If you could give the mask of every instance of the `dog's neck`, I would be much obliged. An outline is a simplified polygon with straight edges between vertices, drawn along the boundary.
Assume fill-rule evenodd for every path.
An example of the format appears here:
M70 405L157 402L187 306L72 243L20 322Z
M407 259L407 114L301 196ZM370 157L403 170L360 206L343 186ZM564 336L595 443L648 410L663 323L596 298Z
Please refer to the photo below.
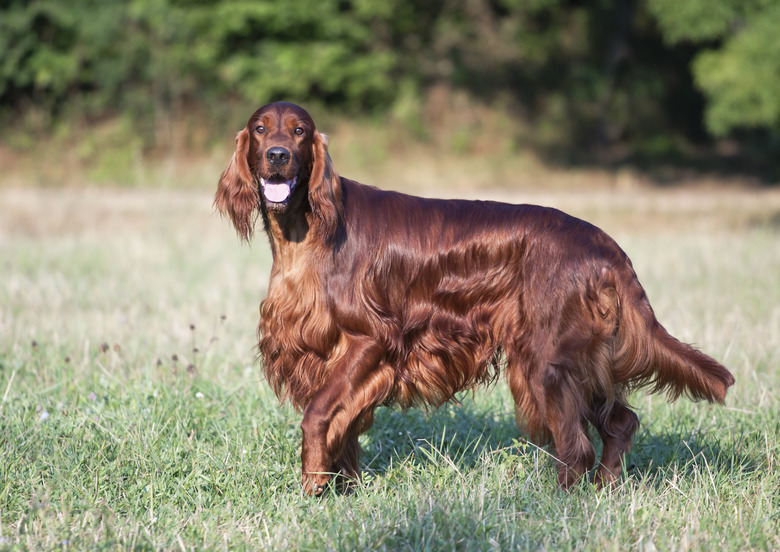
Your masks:
M303 205L292 206L283 212L263 211L263 220L265 229L270 241L274 260L285 273L290 270L304 252L309 250L312 237L310 230L312 221L309 219L313 216L307 202Z
M309 231L309 222L307 213L297 210L293 212L288 211L283 213L270 212L264 215L264 219L265 229L273 243L282 246L286 243L292 243L297 244L305 241Z

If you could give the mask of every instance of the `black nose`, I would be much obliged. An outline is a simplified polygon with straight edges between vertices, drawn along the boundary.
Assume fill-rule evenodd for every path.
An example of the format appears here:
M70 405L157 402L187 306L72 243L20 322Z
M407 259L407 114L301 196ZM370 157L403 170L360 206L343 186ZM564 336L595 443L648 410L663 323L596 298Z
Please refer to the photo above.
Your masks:
M288 163L290 159L290 152L284 148L280 147L273 147L268 149L266 153L266 157L269 162L272 166L282 166Z

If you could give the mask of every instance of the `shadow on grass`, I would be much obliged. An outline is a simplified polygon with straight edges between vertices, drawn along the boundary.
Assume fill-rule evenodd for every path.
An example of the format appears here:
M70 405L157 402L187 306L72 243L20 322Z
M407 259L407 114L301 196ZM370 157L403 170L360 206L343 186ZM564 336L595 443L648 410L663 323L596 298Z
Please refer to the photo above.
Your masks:
M373 428L369 431L363 444L362 464L365 471L381 476L401 462L438 463L445 459L461 472L476 469L485 455L505 450L531 463L537 449L543 449L551 476L554 472L554 449L550 446L527 445L523 435L516 428L513 416L503 411L493 414L469 402L461 406L447 405L431 412L415 409L405 412L384 408L377 410ZM623 478L630 476L656 487L675 474L685 477L694 477L697 470L705 469L713 474L752 473L761 469L761 462L739 452L742 447L739 438L719 438L703 432L690 431L683 427L659 431L650 427L635 434L633 448L627 457ZM601 441L591 427L591 437L598 458L601 452Z
M628 458L628 474L650 483L656 488L671 476L695 477L696 473L703 470L713 474L750 474L761 470L761 461L740 452L743 443L735 442L731 439L719 439L715 436L710 436L705 432L687 431L683 428L676 428L670 431L642 431L635 437L633 449Z
M364 468L380 475L392 464L414 456L418 459L429 459L428 455L419 453L424 450L433 450L450 459L460 469L474 468L484 453L498 451L515 445L521 436L515 426L514 419L501 412L494 415L476 407L473 403L468 402L460 406L448 404L434 410L411 409L405 413L392 408L381 408L376 411L374 427L368 432L363 448Z

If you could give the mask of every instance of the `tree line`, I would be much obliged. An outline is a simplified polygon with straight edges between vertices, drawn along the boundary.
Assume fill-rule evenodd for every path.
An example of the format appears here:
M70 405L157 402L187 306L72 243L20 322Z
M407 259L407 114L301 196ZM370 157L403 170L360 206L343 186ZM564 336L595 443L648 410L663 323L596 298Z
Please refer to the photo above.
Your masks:
M420 106L437 87L463 91L478 101L504 105L539 132L541 146L598 148L621 144L652 153L727 139L743 151L772 151L780 137L780 2L767 0L385 0L206 1L202 0L9 0L0 7L0 120L6 128L30 110L45 114L48 121L76 117L92 120L126 113L140 123L162 116L175 117L194 108L218 118L220 103L245 102L255 106L274 98L316 103L345 114L405 113L404 106Z

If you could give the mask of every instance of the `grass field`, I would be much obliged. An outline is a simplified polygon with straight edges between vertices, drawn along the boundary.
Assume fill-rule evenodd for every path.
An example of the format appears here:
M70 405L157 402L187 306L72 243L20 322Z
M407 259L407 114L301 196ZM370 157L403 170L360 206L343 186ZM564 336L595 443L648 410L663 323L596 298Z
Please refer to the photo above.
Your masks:
M557 206L597 224L616 237L632 259L661 322L678 338L695 344L730 367L737 379L724 407L680 401L670 405L661 397L637 393L632 399L641 420L626 475L615 488L599 491L585 483L569 493L557 492L550 451L522 442L514 426L512 404L504 382L432 412L379 409L374 427L363 438L365 477L354 493L313 499L302 495L299 486L300 415L280 405L261 378L254 351L257 308L266 288L271 256L264 235L249 246L239 244L232 230L212 212L210 191L96 190L29 190L0 188L0 549L508 550L513 549L605 550L780 550L780 191L659 190L523 192L485 192L482 196Z

